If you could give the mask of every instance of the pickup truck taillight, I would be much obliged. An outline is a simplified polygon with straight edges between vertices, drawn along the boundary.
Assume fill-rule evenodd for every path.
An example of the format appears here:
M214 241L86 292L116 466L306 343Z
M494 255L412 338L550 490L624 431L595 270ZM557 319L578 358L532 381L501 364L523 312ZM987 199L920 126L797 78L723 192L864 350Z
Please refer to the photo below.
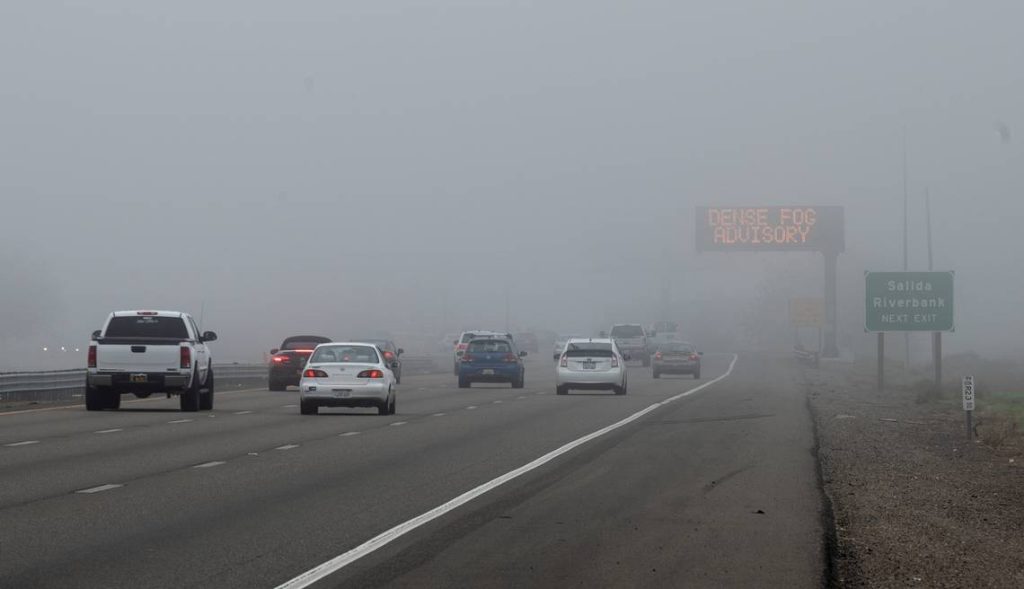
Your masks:
M88 349L88 357L87 364L88 368L97 368L97 345L90 345Z
M187 369L191 367L191 351L188 347L182 346L180 349L180 369Z

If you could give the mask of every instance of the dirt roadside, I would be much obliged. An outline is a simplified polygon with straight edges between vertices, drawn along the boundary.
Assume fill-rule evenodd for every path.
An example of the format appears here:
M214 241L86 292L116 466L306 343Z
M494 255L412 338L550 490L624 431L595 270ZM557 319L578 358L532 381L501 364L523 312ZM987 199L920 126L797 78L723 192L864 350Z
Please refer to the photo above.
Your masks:
M875 391L874 366L823 363L819 369L798 368L816 424L824 490L832 505L835 530L833 542L830 586L845 587L1024 587L1024 438L997 415L980 415L979 441L967 441L963 414L949 390L923 396L920 387L899 385L882 392Z

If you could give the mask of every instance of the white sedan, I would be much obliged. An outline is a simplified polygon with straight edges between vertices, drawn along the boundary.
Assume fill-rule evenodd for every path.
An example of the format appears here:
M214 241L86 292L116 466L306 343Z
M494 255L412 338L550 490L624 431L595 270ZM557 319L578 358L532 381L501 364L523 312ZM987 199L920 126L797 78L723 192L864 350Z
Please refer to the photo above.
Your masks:
M300 412L304 415L317 414L319 407L376 407L380 415L394 414L396 410L395 388L396 378L380 349L373 343L328 343L318 345L310 357L300 381Z
M567 342L559 360L556 379L556 394L565 395L572 389L597 390L612 390L619 395L627 394L627 374L625 363L630 357L621 353L613 340L606 338L572 338Z

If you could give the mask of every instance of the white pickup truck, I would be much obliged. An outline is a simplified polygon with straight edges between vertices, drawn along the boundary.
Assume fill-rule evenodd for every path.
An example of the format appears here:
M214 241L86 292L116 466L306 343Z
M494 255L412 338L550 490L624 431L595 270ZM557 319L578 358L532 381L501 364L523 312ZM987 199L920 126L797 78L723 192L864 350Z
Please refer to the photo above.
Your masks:
M212 410L214 397L214 376L211 356L207 343L217 339L216 333L209 331L201 334L192 317L185 313L169 311L119 311L110 314L103 328L93 333L89 347L86 390L86 408L90 411L119 408L122 394L130 393L143 398L155 393L178 394L182 411Z

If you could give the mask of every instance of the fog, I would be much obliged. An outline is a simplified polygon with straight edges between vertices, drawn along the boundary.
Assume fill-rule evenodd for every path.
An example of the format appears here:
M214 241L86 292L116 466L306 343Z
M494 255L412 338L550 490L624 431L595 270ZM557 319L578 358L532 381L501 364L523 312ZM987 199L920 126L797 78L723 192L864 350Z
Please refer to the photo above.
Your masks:
M13 0L0 7L0 369L79 366L85 358L72 352L115 309L147 308L187 310L220 335L214 351L219 361L258 361L286 335L309 332L340 338L385 333L425 342L472 326L508 328L593 333L614 321L651 322L669 314L712 349L793 341L785 316L789 296L822 296L822 255L810 253L695 253L695 205L844 205L847 249L839 259L840 342L845 349L864 349L872 340L863 331L863 271L902 269L903 153L906 145L911 269L926 269L924 193L931 193L936 269L956 271L957 331L946 338L946 349L1012 357L1023 352L1024 315L1018 308L1024 273L1016 237L1023 218L1024 40L1019 33L1024 7L1016 2L723 3L562 1L558 2L184 2L155 6L127 0L57 3Z

